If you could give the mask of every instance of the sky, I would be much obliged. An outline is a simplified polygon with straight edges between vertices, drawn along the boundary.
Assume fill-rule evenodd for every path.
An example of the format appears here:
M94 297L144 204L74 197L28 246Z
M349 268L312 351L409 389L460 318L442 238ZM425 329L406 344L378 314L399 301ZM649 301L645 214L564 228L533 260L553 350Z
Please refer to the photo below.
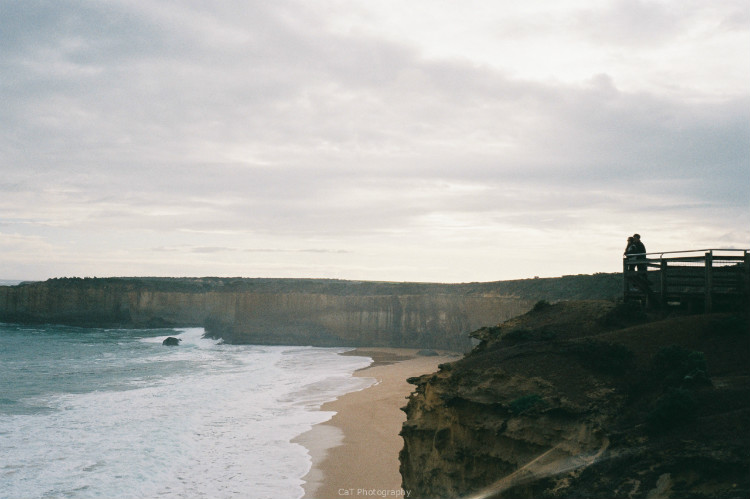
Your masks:
M745 0L487 0L321 0L227 1L167 0L0 0L0 278L33 280L69 276L198 276L305 277L389 281L456 282L488 281L620 271L627 236L639 232L649 251L750 247L750 4Z

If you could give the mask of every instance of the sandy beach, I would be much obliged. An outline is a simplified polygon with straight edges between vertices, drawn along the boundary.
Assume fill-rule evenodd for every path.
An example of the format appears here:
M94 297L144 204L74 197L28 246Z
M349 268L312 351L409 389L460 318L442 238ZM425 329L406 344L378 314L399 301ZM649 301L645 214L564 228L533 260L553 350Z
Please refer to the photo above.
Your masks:
M417 349L361 348L347 354L373 357L373 364L354 375L377 379L375 384L363 390L347 394L332 402L323 405L321 410L337 412L332 419L315 427L294 440L309 450L313 462L311 470L305 477L305 499L333 499L343 497L406 497L401 487L398 454L404 444L399 434L406 415L401 411L414 387L406 382L407 378L436 371L439 364L459 359L458 354L442 354L438 356L417 356Z

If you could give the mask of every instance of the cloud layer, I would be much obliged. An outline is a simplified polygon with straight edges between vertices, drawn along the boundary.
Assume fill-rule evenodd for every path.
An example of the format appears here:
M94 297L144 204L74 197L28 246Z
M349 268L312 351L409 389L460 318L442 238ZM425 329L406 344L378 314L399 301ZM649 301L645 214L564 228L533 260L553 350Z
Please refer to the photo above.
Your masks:
M651 249L662 251L710 247L750 247L750 51L750 24L746 2L536 2L519 6L476 1L457 10L451 2L328 2L227 2L208 8L201 2L1 1L0 121L0 277L32 279L63 275L189 275L306 276L388 280L467 281L617 270L624 238L637 230Z

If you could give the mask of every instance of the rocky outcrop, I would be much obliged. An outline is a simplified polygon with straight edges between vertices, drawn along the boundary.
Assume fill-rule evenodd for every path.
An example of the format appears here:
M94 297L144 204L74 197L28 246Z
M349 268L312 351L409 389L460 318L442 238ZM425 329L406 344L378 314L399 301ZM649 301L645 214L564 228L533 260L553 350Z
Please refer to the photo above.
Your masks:
M179 346L181 339L173 337L169 337L165 338L162 343L162 345L167 346Z
M541 497L748 497L750 493L750 431L746 423L750 418L750 333L746 316L719 315L655 318L606 302L563 302L552 305L539 303L533 311L494 327L482 328L473 334L482 343L458 362L441 365L439 372L409 380L417 386L404 409L408 417L401 430L405 445L400 455L404 490L419 498L464 497L536 498Z

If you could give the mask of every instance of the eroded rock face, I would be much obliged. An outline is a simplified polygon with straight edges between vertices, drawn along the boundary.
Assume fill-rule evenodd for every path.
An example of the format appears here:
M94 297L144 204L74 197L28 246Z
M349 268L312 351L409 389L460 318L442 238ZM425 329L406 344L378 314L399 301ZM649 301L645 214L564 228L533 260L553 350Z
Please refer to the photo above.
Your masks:
M719 316L682 317L641 323L643 316L625 325L611 304L599 302L572 302L552 305L491 328L484 328L474 333L483 342L462 360L441 366L439 372L409 380L417 386L404 410L408 416L402 430L405 445L400 455L403 486L415 498L464 497L473 493L486 497L532 498L549 497L745 497L750 489L750 431L741 421L750 419L750 370L746 361L750 345L746 319ZM708 375L682 373L686 362L695 362L691 369L707 369ZM679 359L665 372L669 359ZM670 408L670 399L678 405Z
M493 293L475 293L470 289L456 291L448 285L389 285L385 290L371 284L345 283L336 286L302 281L257 283L252 280L241 280L237 287L220 280L185 284L180 280L151 283L125 279L70 279L13 287L0 287L0 320L9 322L56 323L87 326L142 327L205 327L209 335L235 343L315 345L324 346L366 346L423 347L462 351L470 349L469 332L484 323L505 319L529 309L534 302L527 299Z
M622 293L621 276L613 273L543 279L457 284L405 283L303 279L181 278L64 278L13 286L0 286L0 321L115 327L205 327L208 335L236 343L313 345L326 346L380 346L426 348L466 351L471 347L469 332L487 324L494 324L527 311L539 300L584 297L606 298Z

